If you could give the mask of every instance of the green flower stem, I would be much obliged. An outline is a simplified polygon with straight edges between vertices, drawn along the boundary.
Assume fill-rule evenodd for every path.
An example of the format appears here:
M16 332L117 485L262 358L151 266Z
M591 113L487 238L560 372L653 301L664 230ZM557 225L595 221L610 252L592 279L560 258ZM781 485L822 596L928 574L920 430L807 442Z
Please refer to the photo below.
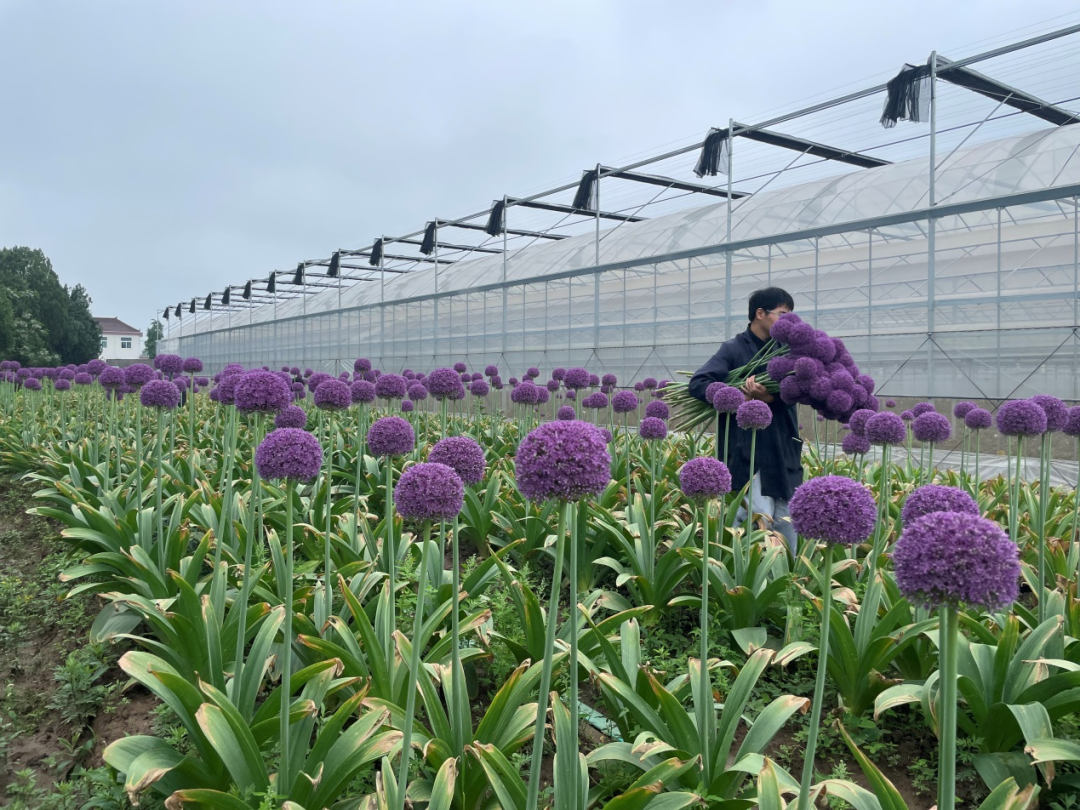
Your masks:
M570 624L569 639L570 647L568 671L569 675L569 698L570 726L574 736L570 744L575 752L579 750L579 685L578 652L579 643L578 628L578 551L580 527L586 523L586 503L583 498L578 504L576 514L573 506L568 504L566 508L570 514L569 583L568 616ZM578 808L577 797L581 796L580 771L576 764L571 772L573 779L570 792L573 807Z
M1046 612L1045 583L1046 579L1045 566L1046 526L1048 518L1050 491L1050 463L1052 434L1048 431L1042 435L1040 460L1041 464L1039 491L1039 508L1037 561L1038 576L1037 581L1038 585L1036 594L1038 601L1038 621L1041 625L1046 619Z
M977 499L980 486L980 446L981 430L975 430L975 462L974 479L972 487L972 495Z
M728 464L729 450L729 442L730 428L731 414L727 412L725 419L724 440L723 461L726 465Z
M263 519L261 499L261 480L255 460L257 449L262 440L262 414L254 414L255 441L252 450L251 512L253 525L248 532L245 545L241 589L237 599L239 614L234 671L234 683L238 690L244 663L244 654L247 633L246 612L250 600L251 586L251 572L253 564L253 551L256 541L260 542L263 535Z
M942 605L940 609L939 652L940 659L939 706L940 729L938 810L955 810L956 763L957 681L958 659L958 610L954 607Z
M402 746L397 783L396 806L397 810L403 810L404 806L411 756L411 742L416 706L416 697L421 648L420 637L422 630L426 594L427 576L427 558L431 529L431 522L425 521L422 532L419 568L418 589L414 620L409 668L407 679L407 693L405 715L402 731Z
M1017 436L1017 442L1016 461L1013 479L1011 483L1009 516L1010 528L1010 538L1015 545L1018 541L1019 503L1023 436Z
M293 556L294 502L295 484L291 479L286 479L285 495L286 502L285 565L284 589L281 595L285 611L282 640L282 659L280 725L281 749L281 758L277 791L283 796L288 796L291 791L290 764L290 728L292 649L293 601L293 577L294 561Z
M697 721L702 763L702 783L707 789L711 782L711 754L709 750L711 738L712 698L711 681L708 664L709 641L708 637L709 619L709 565L711 557L709 516L710 504L707 500L701 507L703 529L702 562L702 583L700 621L700 693L702 697L697 706Z
M155 512L157 532L157 555L160 568L164 572L166 565L166 545L164 535L164 520L162 504L162 491L163 487L162 472L163 433L164 427L164 410L158 407L155 461L156 465L155 478ZM138 461L140 469L138 477L141 482L141 453ZM141 404L137 408L137 413L141 411ZM141 507L141 492L140 494L140 509Z
M189 486L195 487L195 481L198 479L197 466L195 454L195 439L196 403L196 393L195 376L193 372L189 378L190 383L187 394L189 403L188 441L189 471L190 475Z
M143 494L142 472L144 457L143 439L142 408L141 403L137 402L135 407L136 423L136 477L137 509L141 511L143 507ZM161 411L159 408L158 435L159 447L164 427ZM158 475L160 476L161 455L160 451L155 458L158 468ZM159 530L158 537L160 542L161 534Z
M565 551L565 540L568 506L564 503L559 510L558 526L556 540L555 560L545 636L543 660L539 688L536 719L534 726L532 756L527 797L527 810L537 810L539 793L539 784L543 753L548 702L552 676L552 661L558 616L559 597Z
M818 654L818 666L811 712L810 723L800 788L798 810L810 810L810 790L813 778L814 762L822 708L825 679L827 668L832 600L831 578L832 574L832 547L826 544L822 599L823 605L821 631Z
M366 448L367 418L367 405L359 402L357 421L357 440L356 473L354 485L354 506L353 510L354 520L352 542L353 550L359 553L360 497L360 488L364 473L363 466ZM377 558L377 549L373 544L369 544L369 552L372 562ZM364 539L367 543L367 534Z
M455 515L452 525L452 566L451 661L451 682L455 700L451 701L452 709L452 731L454 747L454 756L460 758L463 754L465 729L469 718L460 714L457 710L459 706L466 708L467 704L460 699L464 688L462 667L460 656L460 628L459 623L460 603L459 517Z
M396 557L394 538L393 473L392 456L385 456L383 461L385 465L385 521L384 526L385 534L382 552L382 558L388 578L389 600L389 624L391 632L384 641L385 647L384 653L388 668L392 670L394 658L394 643L392 635L397 626L396 619L396 583L395 579Z
M1071 540L1074 545L1080 542L1080 525L1077 524L1080 522L1080 481L1078 481L1074 494L1074 505L1073 520L1071 526ZM1080 458L1080 437L1077 440L1077 448L1078 458ZM1077 581L1080 582L1080 566L1078 566Z
M333 607L332 585L333 565L331 546L332 514L332 481L334 458L336 446L336 420L334 411L328 411L327 416L327 428L328 434L326 468L326 489L324 502L325 520L324 545L324 607L327 619L332 615Z

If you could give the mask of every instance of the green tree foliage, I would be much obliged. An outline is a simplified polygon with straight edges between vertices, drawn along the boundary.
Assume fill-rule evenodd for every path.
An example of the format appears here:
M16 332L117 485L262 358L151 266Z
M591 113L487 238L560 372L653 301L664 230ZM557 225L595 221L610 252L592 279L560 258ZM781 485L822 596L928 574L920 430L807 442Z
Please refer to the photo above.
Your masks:
M152 321L146 333L144 353L148 358L153 359L157 353L157 342L164 337L164 330L161 322L155 318Z
M62 285L49 260L41 250L24 247L0 248L0 356L36 366L64 363L85 363L99 354L101 331L90 310L91 299L81 284L72 288Z

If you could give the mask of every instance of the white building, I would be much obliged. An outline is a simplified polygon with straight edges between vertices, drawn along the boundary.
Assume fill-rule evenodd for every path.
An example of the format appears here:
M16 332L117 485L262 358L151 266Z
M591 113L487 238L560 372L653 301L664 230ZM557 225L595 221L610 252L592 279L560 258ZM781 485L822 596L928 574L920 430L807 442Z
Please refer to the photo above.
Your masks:
M95 317L102 331L100 358L108 362L119 361L133 361L142 358L143 340L143 333L139 330L114 317Z

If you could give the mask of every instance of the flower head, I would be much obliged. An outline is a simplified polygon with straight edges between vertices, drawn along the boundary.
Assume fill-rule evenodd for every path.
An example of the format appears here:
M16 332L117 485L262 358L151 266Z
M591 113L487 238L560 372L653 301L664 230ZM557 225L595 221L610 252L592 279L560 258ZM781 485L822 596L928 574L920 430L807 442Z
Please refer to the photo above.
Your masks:
M852 434L861 436L865 435L866 422L874 416L875 412L868 409L859 409L854 412L847 421Z
M905 422L910 422L914 420L915 416L912 410L908 409L903 411L900 415L902 420Z
M487 396L490 391L490 387L488 383L481 379L477 379L472 381L469 386L469 392L474 396L479 398Z
M611 373L607 373L602 376L601 381L602 385L612 387L617 385L617 378L615 374Z
M86 372L78 372L74 378L74 383L77 385L87 385L92 384L93 380L92 376Z
M154 370L148 364L137 363L125 368L123 372L124 376L124 382L128 385L135 387L141 387L155 378Z
M558 381L562 381L566 374L566 368L557 367L552 370L552 379Z
M171 382L164 380L151 380L140 388L140 402L145 407L171 410L179 405L181 397L179 390Z
M289 428L302 429L306 427L307 421L307 414L304 409L294 405L288 405L279 413L275 419L275 428Z
M917 404L911 409L913 414L916 418L924 413L932 412L935 411L935 406L929 402L922 402Z
M1080 406L1074 406L1069 409L1065 425L1062 431L1067 435L1073 437L1080 437Z
M193 374L203 371L204 366L200 358L196 357L186 357L182 363L182 371L189 374Z
M159 354L154 357L153 363L154 367L171 377L182 372L184 360L179 355L171 354Z
M414 402L418 402L426 400L428 395L428 391L425 385L421 382L413 380L409 385L407 391L408 398Z
M906 437L906 426L902 418L889 410L875 414L867 420L865 427L864 434L871 444L880 445L898 445L903 443Z
M350 385L338 379L324 380L314 391L314 404L321 409L334 411L347 409L352 401L352 391Z
M582 368L569 368L566 372L562 381L566 388L572 390L579 390L588 387L590 375L586 369Z
M845 476L830 475L811 479L795 489L789 503L791 520L796 532L809 539L835 544L853 545L866 541L873 533L877 511L875 501L869 490L858 482Z
M610 458L603 435L597 428L587 422L576 420L547 422L530 432L520 444L515 462L517 486L525 497L533 501L558 500L573 501L602 492L610 481Z
M739 428L746 430L758 430L767 428L772 423L772 412L767 404L759 400L748 400L739 406L736 412L736 422Z
M887 399L885 402L885 406L889 408L897 407L896 406L896 401L893 399Z
M715 390L711 401L714 408L720 413L735 413L746 400L744 395L740 390L733 387L722 384Z
M970 401L959 401L954 405L953 414L957 419L964 419L970 411L977 407L975 403Z
M29 377L25 379L23 384L25 389L30 390L41 390L42 386L41 385L40 380L34 377Z
M929 411L916 416L912 424L912 433L914 438L921 442L940 443L948 440L951 435L951 423L946 416L935 411Z
M639 436L645 440L657 440L664 439L667 435L667 425L661 418L646 416L641 421L639 425Z
M322 464L323 454L321 446L316 438L305 430L294 428L279 428L268 433L256 451L256 466L261 477L268 480L285 479L302 482L312 481L318 474Z
M388 373L380 375L375 384L376 397L386 399L403 399L407 395L408 381L402 376Z
M541 390L546 394L546 389L540 389L540 388L527 379L516 385L511 392L511 401L517 404L535 404L539 401Z
M452 468L442 463L428 462L414 465L405 470L394 490L394 506L404 518L422 521L451 520L460 513L463 503L464 491L462 481Z
M460 399L464 397L464 388L458 372L447 368L439 368L432 371L425 379L425 386L430 394L437 400L450 399Z
M650 391L656 389L658 382L655 378L650 377L646 377L642 382L645 389Z
M367 439L367 446L375 456L395 456L407 454L415 448L415 436L412 426L405 418L395 416L381 418L375 421L368 430Z
M354 361L354 372L366 373L372 369L372 364L370 360L366 358L359 358Z
M483 480L486 469L486 457L483 449L473 438L462 436L452 436L443 439L433 445L428 455L428 461L443 464L452 468L466 485L475 485Z
M967 428L971 430L981 430L990 427L992 423L992 416L989 411L976 407L967 412L964 417L964 421Z
M980 516L979 504L966 491L953 487L931 484L916 488L908 495L901 510L901 519L905 525L925 515L940 512L948 512Z
M686 498L699 503L719 497L731 491L732 481L731 473L724 463L711 456L703 456L690 459L679 470L679 485Z
M243 373L235 384L234 395L234 403L238 410L247 413L276 413L289 406L292 401L292 391L290 385L276 373L258 370Z
M945 605L953 607L964 605L988 609L1005 607L1017 599L1020 570L1018 550L998 524L985 518L950 512L927 514L905 525L892 556L897 584L906 597L914 603L929 608Z
M788 344L791 330L796 324L802 323L801 319L793 313L785 313L780 316L770 330L770 337L779 343Z
M71 381L65 378L60 378L55 381L54 385L55 391L65 391L70 390L71 386Z
M842 441L841 446L844 453L848 455L864 455L869 452L871 446L869 441L865 435L852 432L846 435Z
M453 370L459 374L467 371L467 364L460 361L453 364Z
M103 388L110 389L118 389L125 382L123 369L113 366L106 366L100 372L98 376L98 381Z
M640 403L636 395L630 391L620 391L614 395L611 401L611 406L614 413L624 414L636 411Z
M1012 400L1004 403L999 407L997 415L997 427L1002 434L1008 436L1039 436L1047 430L1047 418L1046 413L1042 407L1036 403L1029 400Z
M1061 432L1065 426L1068 416L1068 407L1061 399L1048 395L1036 395L1030 398L1043 409L1047 418L1047 432Z
M645 413L646 417L655 417L666 421L670 416L670 409L666 403L661 400L653 400L646 406Z
M488 378L498 375L498 370L497 366L492 364L485 367L484 373Z
M556 418L563 421L576 419L576 414L573 406L567 405L562 405L557 411Z
M368 404L374 401L376 397L375 385L368 381L362 379L352 382L350 394L352 402L362 404Z

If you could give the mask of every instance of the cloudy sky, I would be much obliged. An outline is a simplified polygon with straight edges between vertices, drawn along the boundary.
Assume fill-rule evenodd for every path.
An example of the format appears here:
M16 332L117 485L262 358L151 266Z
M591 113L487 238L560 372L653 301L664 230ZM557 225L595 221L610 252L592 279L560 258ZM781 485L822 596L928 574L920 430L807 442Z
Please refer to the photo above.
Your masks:
M44 249L64 282L88 287L97 314L118 316L143 330L160 307L345 247L366 247L375 236L418 230L427 219L476 212L504 193L522 195L577 177L582 167L611 163L690 142L730 117L746 121L833 92L889 79L904 62L923 60L935 48L955 57L1080 19L1074 0L780 2L593 0L570 2L196 2L0 0L0 246L27 245Z

